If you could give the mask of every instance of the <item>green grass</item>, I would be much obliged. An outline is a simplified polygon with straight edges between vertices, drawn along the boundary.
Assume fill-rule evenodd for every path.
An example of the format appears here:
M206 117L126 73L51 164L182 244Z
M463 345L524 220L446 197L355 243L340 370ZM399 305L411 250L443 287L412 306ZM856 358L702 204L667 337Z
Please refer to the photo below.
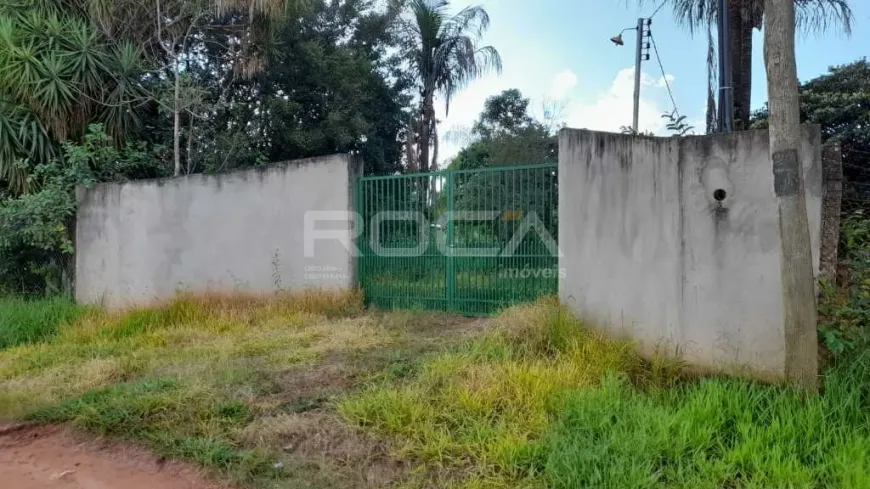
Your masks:
M113 385L91 391L56 404L38 409L28 414L25 419L45 423L66 422L75 427L106 436L145 442L157 452L165 456L191 460L203 466L221 471L238 483L250 483L262 478L274 478L278 475L272 468L274 457L265 450L242 448L233 436L253 420L253 414L248 405L237 400L224 399L207 389L193 388L176 377L153 377Z
M15 298L0 298L0 350L14 346L45 341L55 336L62 324L69 323L73 321L86 311L86 308L78 306L69 299L60 297L38 300L30 300Z
M552 300L546 299L534 304L512 308L494 318L492 332L456 351L447 352L424 363L416 376L407 382L385 383L342 401L338 409L349 421L393 439L399 456L420 462L429 477L440 477L438 471L446 468L448 473L461 473L462 482L469 487L488 485L515 487L533 476L529 471L536 456L534 442L544 435L556 413L559 397L573 389L593 388L606 373L612 371L629 372L639 380L645 373L630 344L611 340L583 328L581 322ZM437 486L447 486L457 481L443 480Z
M345 399L338 408L348 421L391 440L397 455L419 465L417 486L480 488L545 487L556 489L593 488L851 488L870 488L870 354L851 360L843 359L828 372L821 395L731 378L680 379L676 363L658 360L650 364L639 361L628 345L593 334L558 304L544 301L511 309L493 319L495 330L458 351L446 352L424 363L412 378L382 382Z
M370 446L332 412L333 397L387 371L392 379L410 373L420 353L454 340L429 335L431 330L471 321L451 316L404 312L382 313L364 311L359 292L314 291L263 296L180 296L168 302L129 311L88 310L60 325L44 341L24 343L0 351L0 422L27 420L39 423L63 423L99 435L143 444L161 455L195 462L218 478L245 488L343 488L365 487L359 480L369 459ZM298 456L283 449L307 438L327 437L335 432L342 437L335 450L346 450L350 455L330 453L332 444Z
M368 487L359 477L371 470L373 448L359 437L361 431L390 446L391 456L412 468L400 481L407 487L482 488L648 488L653 489L870 488L870 354L839 358L826 375L821 395L731 378L681 379L678 363L665 360L642 362L628 342L616 341L594 331L552 299L515 307L486 320L487 329L460 340L446 330L464 320L449 316L406 312L374 313L362 310L360 295L312 292L263 298L182 296L165 304L127 312L77 311L77 317L44 312L55 323L44 336L0 350L0 420L27 420L43 423L65 423L100 435L140 442L165 456L190 460L245 488L290 487ZM285 447L308 439L327 448L314 458L286 453Z
M192 460L236 483L256 488L286 477L271 466L281 455L280 447L246 446L241 439L242 433L257 417L268 417L282 412L282 380L289 369L305 369L331 354L354 352L392 343L393 335L361 312L361 298L358 293L309 292L263 297L232 296L180 297L161 305L123 312L78 309L58 300L38 302L6 302L8 309L28 321L31 330L42 326L41 341L18 339L18 345L0 351L0 421L27 420L43 423L62 422L100 435L140 442L167 456Z
M553 489L585 487L630 489L635 488L870 488L870 412L867 408L867 375L870 364L866 358L857 361L857 365L836 368L827 379L826 392L821 396L810 396L793 390L731 379L706 379L668 390L641 391L621 377L610 377L598 389L571 392L562 400L558 418L542 441L534 449L538 457L533 468Z

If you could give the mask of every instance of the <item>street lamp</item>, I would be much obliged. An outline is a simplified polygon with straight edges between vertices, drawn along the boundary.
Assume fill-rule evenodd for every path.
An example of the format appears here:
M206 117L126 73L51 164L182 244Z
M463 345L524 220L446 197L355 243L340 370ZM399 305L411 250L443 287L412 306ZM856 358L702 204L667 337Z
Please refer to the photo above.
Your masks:
M623 46L624 44L623 37L623 33L630 30L637 30L637 27L632 27L630 28L626 28L622 30L619 34L615 36L610 38L610 41L614 43L617 46Z
M627 31L632 30L638 31L636 46L636 50L634 80L634 94L633 119L632 128L635 134L638 134L639 106L641 71L641 67L642 61L650 59L649 53L650 43L644 41L650 34L651 19L639 18L636 27L628 28L623 29L618 35L609 39L617 46L624 46L622 34Z

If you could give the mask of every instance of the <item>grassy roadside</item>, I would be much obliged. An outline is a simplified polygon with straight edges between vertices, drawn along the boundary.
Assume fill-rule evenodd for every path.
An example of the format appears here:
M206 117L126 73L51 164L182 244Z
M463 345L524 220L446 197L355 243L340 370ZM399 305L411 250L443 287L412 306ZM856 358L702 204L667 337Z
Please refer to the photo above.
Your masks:
M0 420L27 420L45 423L66 423L100 435L142 442L161 455L191 460L244 487L379 487L372 482L382 476L358 471L365 464L389 473L388 482L402 475L379 444L345 425L327 408L334 396L372 378L402 375L422 353L450 341L451 331L459 338L470 321L420 313L381 313L363 311L359 294L308 292L267 297L182 297L159 306L122 313L85 311L77 320L60 325L53 339L0 350ZM341 440L336 446L318 446L322 438ZM429 329L440 333L427 337Z
M159 306L122 313L87 310L62 323L46 339L0 350L0 419L68 424L101 435L141 442L162 455L190 460L243 488L373 488L377 487L502 488L870 488L870 354L840 359L827 373L822 395L808 395L785 388L732 379L680 379L677 365L666 361L642 362L629 345L593 332L553 300L511 308L485 321L414 312L381 313L363 310L359 295L310 292L269 297L183 297Z

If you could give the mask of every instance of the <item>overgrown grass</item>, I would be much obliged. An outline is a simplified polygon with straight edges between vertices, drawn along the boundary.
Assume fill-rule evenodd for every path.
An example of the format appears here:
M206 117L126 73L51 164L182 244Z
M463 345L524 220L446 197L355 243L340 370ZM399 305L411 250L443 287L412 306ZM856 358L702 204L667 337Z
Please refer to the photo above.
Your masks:
M680 379L676 363L664 361L642 363L627 344L609 340L588 330L558 304L542 300L534 305L514 308L495 318L493 332L459 351L442 354L424 364L416 376L397 382L385 382L344 400L338 408L348 421L390 438L397 455L418 464L419 486L482 488L534 487L567 488L771 488L870 487L870 359L870 355L836 365L826 378L824 394L818 395L743 380L722 378Z
M96 433L143 442L165 455L190 459L218 471L237 482L254 486L285 475L271 467L281 448L248 447L242 441L242 433L255 418L280 413L285 394L281 379L289 371L305 367L334 352L348 353L391 344L396 336L373 318L363 314L360 294L313 291L266 297L215 296L200 297L186 296L149 308L120 313L93 310L83 313L77 320L61 325L52 340L22 345L0 352L0 419L26 419L42 422L65 422Z
M396 441L399 455L419 461L426 469L445 469L448 480L440 481L439 486L451 483L451 471L461 471L463 480L471 486L490 484L512 487L535 474L530 471L538 455L534 444L548 429L558 410L560 396L573 389L595 387L606 372L619 371L640 378L645 372L630 344L611 340L584 328L577 319L552 300L546 299L531 305L512 308L493 319L492 332L457 351L443 354L424 364L417 376L407 383L381 385L359 395L343 400L338 409L350 421L391 437ZM426 477L439 477L438 471L428 470Z
M68 298L58 297L40 300L28 300L20 298L6 297L0 297L0 350L19 345L44 341L53 337L57 332L62 324L70 323L85 312L85 308L77 305Z
M311 438L326 447L358 443L348 426L320 426L335 419L330 398L300 396L298 391L323 386L341 393L336 410L352 425L390 442L394 456L417 468L404 483L413 487L516 488L870 488L870 354L840 358L826 376L822 395L735 379L680 379L678 364L664 360L644 363L634 352L632 345L597 334L552 299L511 308L488 321L488 329L457 346L456 339L437 331L454 318L408 313L374 314L363 311L359 294L311 292L270 297L181 297L167 303L123 313L82 310L45 337L0 351L0 418L66 423L98 434L143 442L163 455L192 460L246 487L374 487L371 483L352 484L333 473L342 456L354 452L357 473L369 468L369 445L362 444L343 454L323 453L326 470L312 470L310 461L295 466L284 448ZM363 375L353 362L373 361L382 372ZM410 330L426 338L416 345L402 342ZM369 378L371 386L354 392L352 379ZM339 354L350 361L329 364ZM429 356L433 344L444 350Z
M870 488L870 413L867 408L869 356L848 367L839 367L827 378L825 394L819 396L732 379L706 379L667 390L640 391L618 376L609 377L599 389L572 392L563 399L559 418L537 448L538 459L534 469L551 488L748 488Z

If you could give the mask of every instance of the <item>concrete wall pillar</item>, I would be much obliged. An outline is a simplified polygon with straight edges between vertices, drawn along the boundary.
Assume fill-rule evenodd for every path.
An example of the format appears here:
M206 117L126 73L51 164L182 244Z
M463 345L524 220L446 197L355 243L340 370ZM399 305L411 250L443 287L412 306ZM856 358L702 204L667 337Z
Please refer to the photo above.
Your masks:
M765 130L730 134L682 138L641 137L567 129L560 133L559 170L559 225L560 265L566 276L560 283L560 298L576 312L609 331L636 340L643 353L677 355L697 368L740 373L747 371L765 379L783 379L788 360L783 308L777 204ZM815 271L819 266L823 186L819 128L805 125L801 150Z

